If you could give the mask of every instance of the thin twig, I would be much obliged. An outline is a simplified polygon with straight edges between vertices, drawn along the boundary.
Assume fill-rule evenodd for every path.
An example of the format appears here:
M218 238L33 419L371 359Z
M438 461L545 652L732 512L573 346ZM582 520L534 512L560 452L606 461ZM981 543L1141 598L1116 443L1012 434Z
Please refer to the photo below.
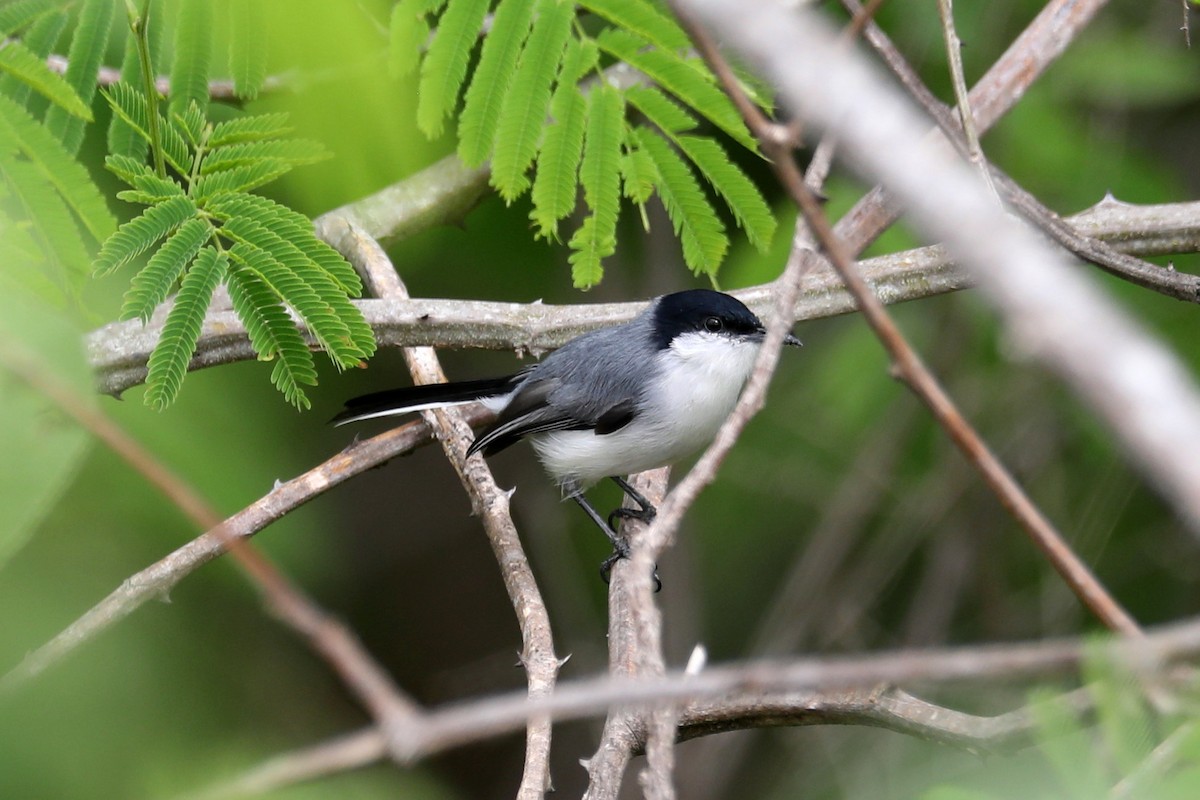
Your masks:
M988 164L983 154L971 109L969 95L964 75L961 53L961 43L955 27L953 13L953 0L938 0L938 7L943 29L943 33L956 101L958 114L966 141L966 147L969 160L976 168L994 196L998 196L995 187L992 182Z
M866 321L886 349L898 375L926 405L968 461L975 467L1003 505L1022 526L1083 603L1112 630L1130 634L1139 633L1138 625L1108 593L1042 514L966 420L898 329L882 303L855 269L847 249L834 232L819 203L806 184L789 152L777 152L763 132L751 128L772 158L777 176L802 213L856 302ZM733 95L742 91L736 80L731 80L729 70L719 66L725 60L706 33L685 22L701 54L710 63L727 93Z
M521 662L527 674L528 696L531 700L549 696L553 691L560 663L555 654L548 612L508 510L510 493L500 490L482 457L466 458L466 452L473 438L471 427L459 410L452 408L423 413L469 495L474 513L480 517L500 567L503 580L515 612L522 637ZM351 255L373 289L392 299L408 300L407 290L379 243L351 224L341 242L344 247L353 246ZM523 800L540 800L551 788L550 764L551 724L548 718L532 717L527 727L525 764L517 796ZM406 348L403 355L416 384L443 383L447 380L433 347Z
M283 623L302 635L313 649L326 660L384 729L408 730L419 713L417 706L396 687L383 669L369 655L352 631L321 609L255 548L226 529L216 511L194 488L170 470L126 432L52 376L15 342L0 341L0 364L52 402L125 461L199 527L208 529L227 548L263 595L267 605ZM392 754L406 758L407 751L397 747Z

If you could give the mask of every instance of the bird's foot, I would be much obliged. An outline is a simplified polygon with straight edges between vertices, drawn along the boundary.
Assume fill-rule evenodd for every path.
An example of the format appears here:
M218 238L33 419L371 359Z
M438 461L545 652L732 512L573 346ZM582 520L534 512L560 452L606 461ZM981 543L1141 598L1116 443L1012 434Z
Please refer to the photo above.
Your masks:
M656 516L656 510L652 506L642 509L637 509L622 507L616 509L608 515L607 520L609 527L615 531L617 527L615 520L631 519L635 519L644 523L649 524Z
M610 582L612 569L616 562L622 559L630 558L630 551L628 545L623 542L616 545L613 553L600 564L600 576L607 586ZM662 583L657 572L656 564L651 578L654 582L654 592L657 593L662 590Z

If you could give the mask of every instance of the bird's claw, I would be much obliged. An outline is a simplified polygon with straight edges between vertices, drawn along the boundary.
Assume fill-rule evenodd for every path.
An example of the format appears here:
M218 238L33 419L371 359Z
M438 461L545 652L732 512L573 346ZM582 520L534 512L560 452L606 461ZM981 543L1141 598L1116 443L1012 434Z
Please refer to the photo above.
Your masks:
M614 548L614 552L602 562L599 569L601 578L607 586L610 582L612 569L616 562L622 559L629 557L630 553L628 545L622 543ZM658 575L656 564L652 576L654 583L654 592L657 593L662 590L662 583Z
M612 530L616 531L617 523L613 520L631 519L635 519L648 524L655 518L656 512L654 508L638 509L619 507L609 514L607 518L608 525Z

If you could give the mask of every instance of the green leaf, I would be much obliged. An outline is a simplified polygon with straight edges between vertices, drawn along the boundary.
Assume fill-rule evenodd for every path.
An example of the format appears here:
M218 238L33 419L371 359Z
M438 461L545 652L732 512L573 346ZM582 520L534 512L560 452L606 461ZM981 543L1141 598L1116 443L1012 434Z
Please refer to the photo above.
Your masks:
M145 402L160 411L166 408L177 396L200 334L204 317L216 287L224 275L228 265L228 257L212 247L205 247L185 275L163 328L160 338L148 361Z
M244 116L217 124L208 138L208 146L214 148L231 144L278 138L292 132L293 128L289 123L289 115L285 112L272 113Z
M198 147L202 142L204 130L207 121L203 113L195 103L189 103L187 109L181 114L175 114L171 117L175 127L180 134L192 148Z
M344 257L325 242L316 237L312 221L302 214L258 195L237 193L220 195L207 206L208 211L224 221L237 216L253 217L299 247L315 261L340 285L345 293L353 297L361 296L363 289L361 279Z
M627 100L654 124L665 132L674 133L693 130L698 124L697 119L656 87L635 87L626 90Z
M68 53L68 63L65 79L86 106L90 104L95 93L98 70L107 45L113 16L114 3L110 0L84 0L79 18ZM47 129L62 142L69 153L75 154L82 143L84 131L84 120L91 120L90 109L86 116L73 115L64 106L52 105L46 113L45 122Z
M148 140L134 128L123 116L113 113L107 133L108 153L133 157L144 162L148 154ZM120 74L127 77L137 75L140 69L140 61L136 36L131 34L126 36ZM102 94L111 105L109 97L102 90ZM152 30L157 30L160 26L155 25Z
M572 39L568 46L559 75L557 87L551 101L551 122L545 132L539 151L532 193L533 207L531 217L538 229L537 236L554 239L557 234L557 222L571 213L575 206L577 191L577 175L586 126L586 100L576 84L583 73L594 65L598 53L591 41L584 44Z
M0 7L0 39L13 38L24 28L42 19L53 11L54 6L52 0L16 0Z
M262 361L277 359L271 375L272 383L283 393L288 402L300 409L309 409L310 403L300 385L316 385L317 375L312 355L302 335L293 322L286 309L258 274L236 262L228 274L228 289L235 312L245 325L252 345Z
M58 270L65 284L74 290L80 288L88 273L90 260L84 245L82 235L74 217L60 194L37 166L19 157L9 148L0 148L0 186L8 186L13 201L19 206L18 220L32 227L32 233L39 249Z
M750 150L757 152L757 144L729 99L714 83L711 74L701 70L678 55L659 49L646 49L648 42L627 32L609 28L602 32L595 40L600 48L642 72Z
M211 237L213 232L212 226L205 220L196 217L186 220L155 253L149 260L145 268L135 276L124 298L120 318L126 320L140 317L144 322L148 321L156 306L163 301L187 266Z
M331 155L320 142L300 139L288 139L226 145L211 150L202 161L200 171L202 175L209 174L236 167L250 165L265 159L277 159L294 166L314 163L327 159Z
M44 60L58 40L68 21L68 14L63 10L56 10L51 13L44 14L38 17L21 38L21 43L37 56L39 60ZM6 94L17 103L24 105L29 95L30 89L28 85L9 75L2 75L0 79L0 93ZM11 4L4 9L13 8ZM38 4L42 0L33 0Z
M0 397L4 397L4 413L0 415L0 451L20 460L0 472L0 568L32 538L41 523L68 489L89 447L89 436L50 399L3 367L12 358L32 363L39 372L70 390L80 403L90 407L95 401L91 372L81 345L83 332L44 299L25 290L22 272L37 276L38 268L27 262L14 263L6 260L0 275Z
M177 227L185 220L195 215L197 210L192 201L185 197L174 197L158 205L149 207L139 216L123 224L104 243L95 261L94 274L99 277L108 274L129 262Z
M521 54L519 64L498 122L495 152L492 164L491 181L505 201L509 203L529 188L529 181L525 174L537 154L538 143L545 128L551 97L551 87L564 53L574 17L574 5L564 0L541 0L531 34Z
M418 4L412 0L402 0L393 6L389 29L389 72L394 77L401 77L412 73L419 64L421 53L429 37L430 29L425 13L417 9Z
M106 168L127 184L136 187L136 181L139 176L154 175L153 170L142 161L123 154L111 154L105 158Z
M92 120L91 111L67 81L47 67L44 59L33 52L20 42L12 41L0 45L0 72L39 93L48 99L64 113L71 114L86 120Z
M1142 692L1141 682L1138 677L1103 653L1101 646L1090 648L1084 667L1085 682L1094 701L1100 729L1103 733L1105 750L1112 758L1118 771L1124 775L1132 771L1154 750L1154 726Z
M6 96L0 95L0 142L5 146L17 148L55 188L67 205L97 242L101 241L115 229L116 222L104 198L84 167L76 161L50 133L21 107Z
M652 159L659 177L657 187L677 235L681 238L685 262L694 273L704 273L714 278L728 248L728 240L723 226L688 166L671 147L662 136L650 129L640 127L635 132L636 140Z
M203 111L207 111L209 99L208 84L211 42L211 26L209 0L179 0L179 9L174 36L174 55L170 72L169 115L183 113L192 101Z
M461 161L469 167L477 167L490 157L500 114L512 80L522 46L528 34L534 7L534 0L504 0L498 6L493 18L493 24L484 41L480 58L467 91L460 120L458 154Z
M138 89L119 81L101 92L110 105L115 115L119 116L146 142L150 141L148 130L149 109L145 97ZM176 126L169 124L159 113L159 129L165 157L175 171L182 175L190 174L191 155L186 142Z
M776 220L765 200L754 184L737 165L731 162L727 154L715 140L705 137L680 135L675 140L680 149L696 166L726 203L753 246L761 252L768 251L776 226Z
M261 89L266 76L267 47L270 37L266 36L266 27L261 0L235 0L230 6L229 45L229 70L234 82L235 94L242 99L254 99Z
M650 42L668 51L682 50L691 47L690 39L674 19L643 0L581 0L580 5L584 8L618 26L629 30Z
M279 159L266 159L250 165L235 167L208 175L200 176L192 186L192 197L198 202L203 203L219 194L227 192L245 192L274 180L292 170L292 165Z
M457 106L457 99L465 77L469 58L491 0L454 0L440 18L436 33L423 60L418 91L417 125L431 139L442 132L445 118Z
M1082 725L1057 697L1047 691L1034 694L1028 707L1037 725L1035 733L1038 751L1051 764L1062 790L1051 795L1066 798L1095 798L1107 796L1109 787L1102 772L1096 769L1096 761L1080 737L1084 732Z
M645 151L639 148L633 148L623 155L621 161L621 173L623 181L623 195L639 205L646 203L653 194L657 177L657 171L653 161Z
M573 283L578 288L588 288L598 283L602 274L601 260L615 252L617 223L620 207L620 158L625 129L624 116L624 99L622 93L609 85L603 84L594 88L588 98L588 123L579 178L584 190L585 201L593 212L572 238L570 244L574 251L569 258L573 268Z

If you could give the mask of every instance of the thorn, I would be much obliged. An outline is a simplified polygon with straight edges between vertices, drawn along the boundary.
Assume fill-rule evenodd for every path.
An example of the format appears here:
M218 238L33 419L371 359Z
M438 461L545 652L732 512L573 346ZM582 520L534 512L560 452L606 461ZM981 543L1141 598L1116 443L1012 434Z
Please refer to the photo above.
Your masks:
M560 669L567 664L567 662L571 659L573 654L569 653L562 658L557 660L558 666Z
M276 478L273 483L272 487L272 491L277 490L283 486L286 481Z
M685 675L697 675L703 670L707 662L707 651L703 644L697 642L690 655L684 671Z

